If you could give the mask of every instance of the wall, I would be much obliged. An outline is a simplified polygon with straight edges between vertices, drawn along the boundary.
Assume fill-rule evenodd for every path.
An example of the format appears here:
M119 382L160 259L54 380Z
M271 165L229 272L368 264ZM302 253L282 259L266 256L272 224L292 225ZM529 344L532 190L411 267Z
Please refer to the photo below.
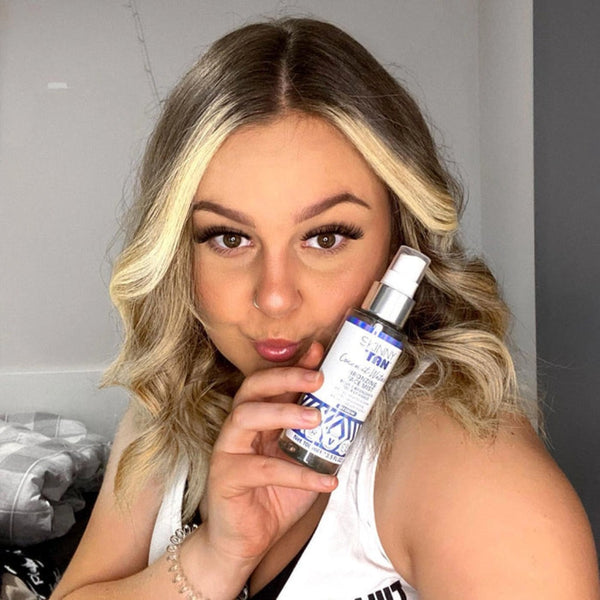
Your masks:
M600 315L598 299L600 295L600 236L600 114L597 107L600 94L600 4L595 0L585 0L569 5L559 0L534 1L535 145L535 229L537 312L538 317L537 340L541 392L544 396L544 409L551 451L581 496L595 531L596 543L600 548L600 411L598 407L600 384Z
M519 0L509 0L502 2L482 2L480 6L480 129L482 249L497 278L514 317L511 333L512 348L523 388L532 404L537 400L536 359L535 299L533 285L535 274L534 254L533 163L533 48L532 3Z
M514 53L529 52L523 33L529 2L509 3L499 13L492 0L380 0L370 3L346 0L287 2L272 0L167 3L160 0L56 0L52 2L5 0L0 3L0 233L0 278L4 282L0 292L0 411L57 407L65 414L96 422L98 430L112 431L126 399L119 390L94 391L98 379L119 345L118 320L110 306L107 291L111 259L119 242L109 250L145 138L157 113L158 101L209 43L223 33L261 15L306 14L328 19L342 26L366 45L416 95L427 111L437 138L465 184L469 201L464 220L467 242L473 249L482 250L500 269L508 298L516 298L517 319L529 334L534 330L532 311L520 295L534 297L529 267L499 247L494 224L496 217L481 205L496 169L489 137L512 124L504 113L488 109L494 73L502 73L504 86L518 86L514 98L523 98L524 121L527 117L528 96L521 94L526 72L513 79ZM527 192L526 183L519 183L510 195ZM498 36L508 26L516 35ZM497 140L497 152L503 152L504 140ZM482 116L496 121L488 126L482 123ZM510 219L504 223L508 229L515 225ZM519 229L518 239L528 235Z

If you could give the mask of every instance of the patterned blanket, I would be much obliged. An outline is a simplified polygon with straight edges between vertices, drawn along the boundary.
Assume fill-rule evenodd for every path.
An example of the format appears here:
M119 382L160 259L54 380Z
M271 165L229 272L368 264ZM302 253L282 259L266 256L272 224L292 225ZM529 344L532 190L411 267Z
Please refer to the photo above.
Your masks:
M109 441L101 436L89 433L82 423L47 413L23 413L0 416L0 545L24 547L64 535L75 522L74 512L84 507L81 493L98 488L109 451Z
M89 433L82 423L47 413L22 413L0 416L0 600L43 600L49 597L77 544L81 536L102 477L110 446L109 441L103 437ZM75 521L74 513L85 507L85 497L89 504L78 516L77 526L71 529Z

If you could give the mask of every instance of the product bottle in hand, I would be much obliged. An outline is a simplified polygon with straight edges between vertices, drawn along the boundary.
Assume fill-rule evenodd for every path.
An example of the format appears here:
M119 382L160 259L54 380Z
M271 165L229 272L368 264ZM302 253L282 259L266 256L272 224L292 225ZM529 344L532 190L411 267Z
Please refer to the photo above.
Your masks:
M304 394L299 402L305 406L318 408L322 415L321 424L313 430L286 429L282 434L279 443L282 450L299 462L321 473L336 474L348 450L381 390L402 350L402 336L401 329L414 305L413 296L430 261L426 256L408 246L402 246L380 282L375 282L360 309L356 308L349 312L320 366L325 378L322 386L313 393Z

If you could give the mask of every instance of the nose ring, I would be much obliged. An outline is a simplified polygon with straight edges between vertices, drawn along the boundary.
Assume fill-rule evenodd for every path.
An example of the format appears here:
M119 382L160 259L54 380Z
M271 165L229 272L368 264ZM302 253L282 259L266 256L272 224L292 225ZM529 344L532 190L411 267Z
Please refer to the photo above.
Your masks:
M260 310L260 306L259 306L257 301L256 298L256 294L254 294L252 301L252 303L253 307L259 310Z

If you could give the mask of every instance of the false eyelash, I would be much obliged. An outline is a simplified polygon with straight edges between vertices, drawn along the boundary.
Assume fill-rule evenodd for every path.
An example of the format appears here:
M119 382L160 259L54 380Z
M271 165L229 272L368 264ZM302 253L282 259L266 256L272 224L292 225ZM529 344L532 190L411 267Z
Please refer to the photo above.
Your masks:
M364 235L363 230L357 226L340 223L334 223L326 225L320 226L304 234L302 238L302 242L321 234L338 234L350 239L361 239Z
M206 242L212 238L219 235L230 234L235 234L248 239L248 235L241 231L231 227L219 226L211 226L200 230L193 232L193 238L194 242L201 244Z

